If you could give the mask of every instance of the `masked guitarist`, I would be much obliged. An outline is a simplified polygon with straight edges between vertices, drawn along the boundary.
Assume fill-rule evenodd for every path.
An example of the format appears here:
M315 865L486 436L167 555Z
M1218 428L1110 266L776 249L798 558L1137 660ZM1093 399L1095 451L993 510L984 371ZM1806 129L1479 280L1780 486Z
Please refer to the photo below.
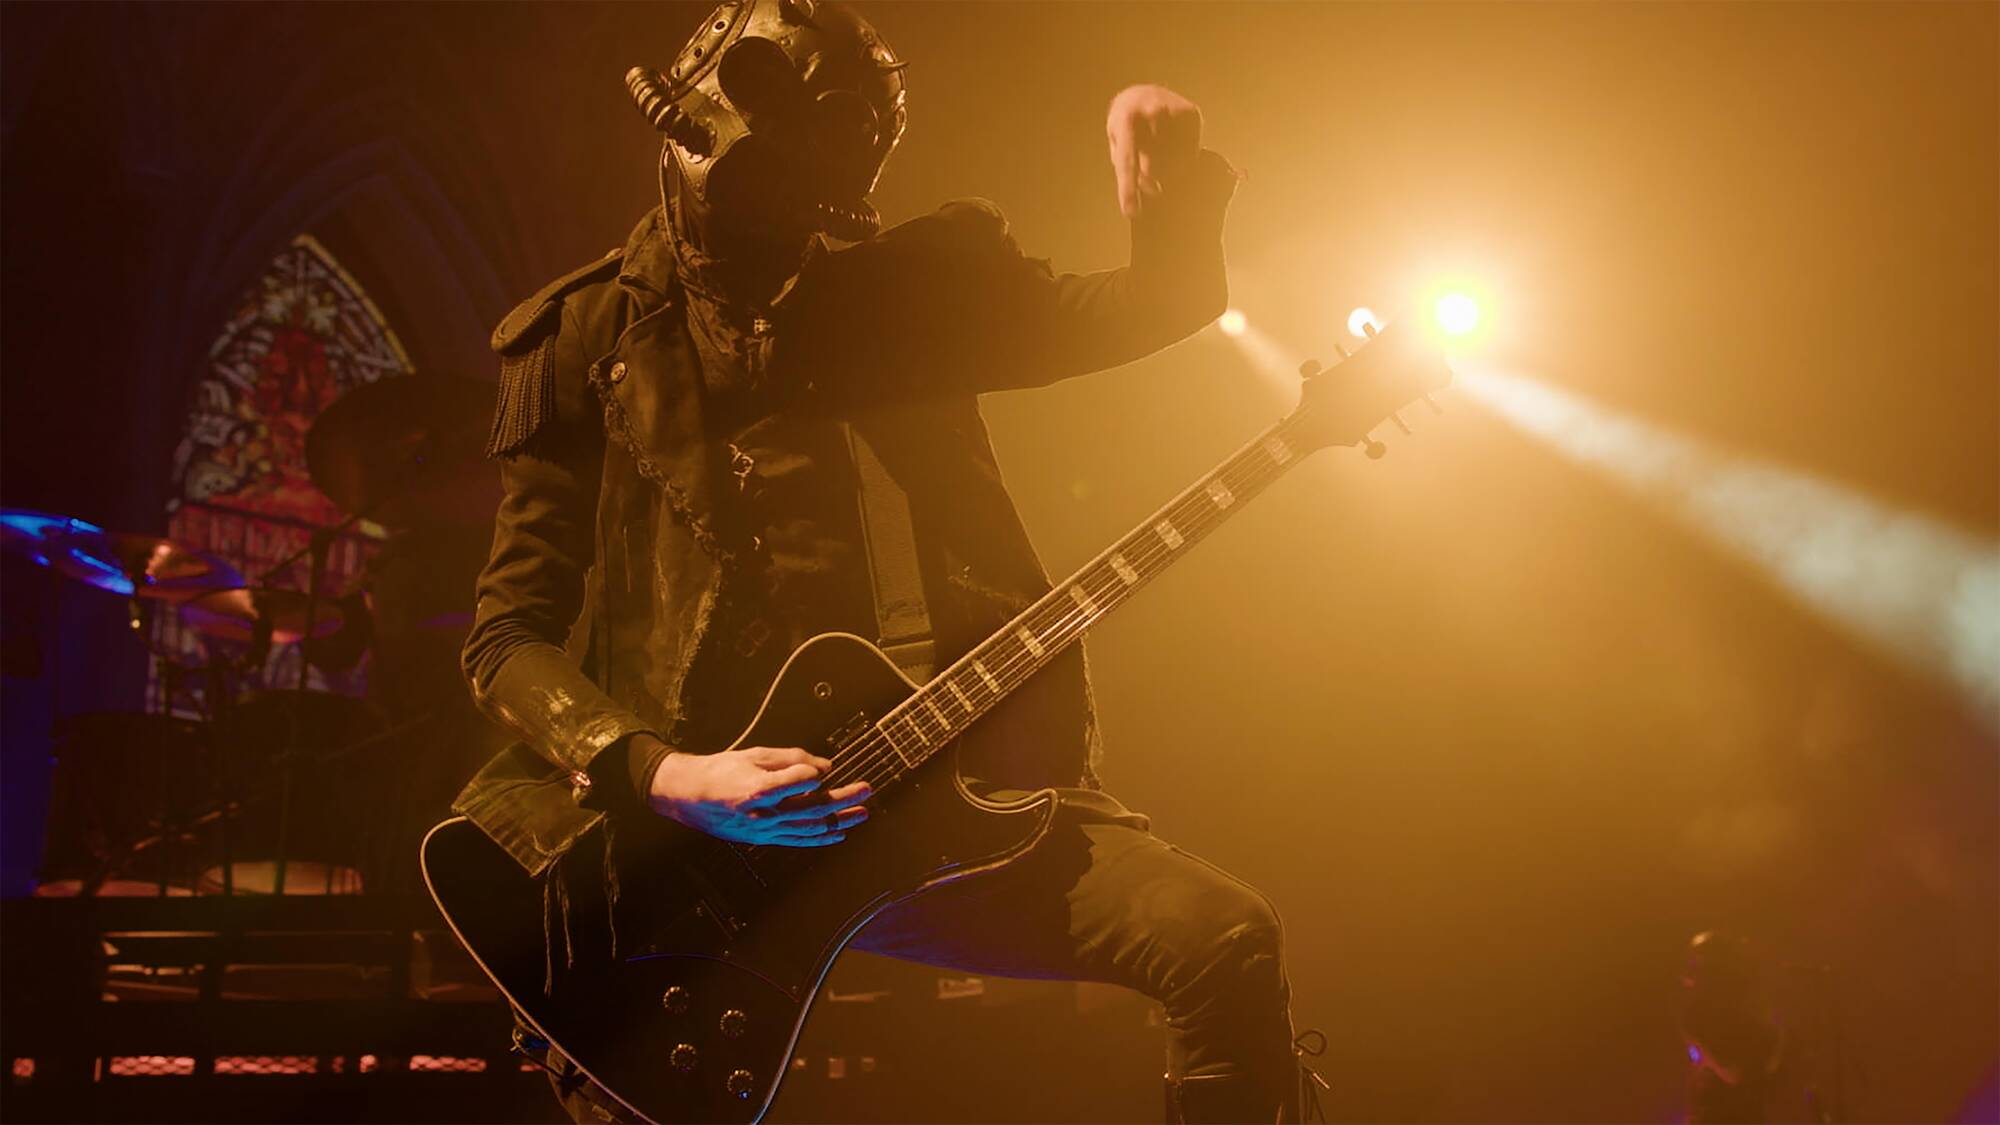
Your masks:
M1201 147L1197 106L1162 86L1130 86L1111 101L1106 129L1131 256L1122 269L1063 275L1019 250L993 203L964 199L884 231L868 197L905 127L905 65L869 23L827 0L742 0L717 7L666 70L635 68L625 79L637 108L666 136L658 164L662 198L619 250L552 283L510 313L493 335L503 374L489 453L500 460L506 489L462 664L477 702L524 740L483 769L454 806L544 882L551 978L615 957L644 889L639 821L663 817L731 842L832 849L868 827L871 794L862 784L821 786L831 762L797 746L727 750L793 646L823 631L878 637L920 683L1050 588L1002 482L975 400L981 392L1036 386L1140 358L1199 329L1225 307L1222 220L1236 177L1222 157ZM1081 650L1074 646L974 731L959 760L972 788L992 794L1056 787L1064 798L1054 830L1026 857L999 871L948 884L888 909L851 943L864 950L980 974L1111 982L1162 1001L1170 1037L1169 1104L1184 1121L1293 1121L1298 1088L1278 919L1269 901L1245 883L1162 840L1096 784L1093 716ZM900 492L907 542L871 543L861 456ZM882 588L899 564L907 589Z

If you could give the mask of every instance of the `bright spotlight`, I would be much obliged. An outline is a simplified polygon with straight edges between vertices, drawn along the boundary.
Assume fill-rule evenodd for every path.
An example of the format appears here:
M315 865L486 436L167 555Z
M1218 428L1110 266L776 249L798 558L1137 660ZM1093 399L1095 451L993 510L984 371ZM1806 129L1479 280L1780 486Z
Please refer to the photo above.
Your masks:
M1370 307L1362 306L1352 310L1347 317L1346 326L1349 333L1356 337L1363 338L1367 337L1371 328L1376 331L1381 331L1382 321Z
M1434 314L1438 326L1449 335L1463 337L1478 328L1480 318L1479 306L1473 298L1462 292L1450 292L1441 296L1435 303Z
M1217 325L1224 334L1231 337L1241 336L1246 330L1248 324L1246 315L1240 310L1232 308L1223 312L1217 320Z

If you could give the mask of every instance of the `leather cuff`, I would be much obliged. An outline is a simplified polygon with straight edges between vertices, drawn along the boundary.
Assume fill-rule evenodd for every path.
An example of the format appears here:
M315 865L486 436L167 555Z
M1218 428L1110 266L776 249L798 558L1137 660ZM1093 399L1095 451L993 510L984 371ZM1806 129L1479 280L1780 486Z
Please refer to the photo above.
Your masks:
M630 737L618 748L627 760L629 782L635 798L642 803L647 801L652 780L664 758L674 751L672 747L656 738L648 752L643 754L632 754Z

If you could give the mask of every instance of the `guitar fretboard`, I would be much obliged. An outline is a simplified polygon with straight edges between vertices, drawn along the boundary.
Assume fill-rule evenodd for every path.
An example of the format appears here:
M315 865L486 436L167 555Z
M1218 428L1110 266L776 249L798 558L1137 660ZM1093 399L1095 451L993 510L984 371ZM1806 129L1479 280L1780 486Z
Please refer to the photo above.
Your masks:
M1288 434L1291 418L1271 426L949 667L876 723L877 738L853 769L835 769L843 780L865 779L877 790L938 752L1076 641L1097 622L1188 552L1193 546L1302 458Z

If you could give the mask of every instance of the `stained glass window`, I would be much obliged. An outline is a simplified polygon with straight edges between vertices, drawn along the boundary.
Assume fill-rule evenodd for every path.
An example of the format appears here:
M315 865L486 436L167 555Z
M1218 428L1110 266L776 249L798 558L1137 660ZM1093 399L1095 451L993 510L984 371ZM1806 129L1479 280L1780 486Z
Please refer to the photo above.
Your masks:
M379 310L319 242L302 234L275 257L258 280L247 288L210 350L208 369L195 388L184 434L175 453L167 535L216 553L235 565L250 583L304 590L308 569L304 561L271 575L272 566L306 546L312 530L338 523L345 515L310 482L305 455L305 435L318 414L354 386L412 372L407 354ZM359 579L374 542L364 527L333 542L322 589L332 596L348 593ZM209 642L168 613L161 613L155 635L168 657L192 666L207 660ZM249 679L273 687L296 686L299 654L294 645L278 647ZM329 675L315 667L310 683L318 687L358 693L361 670Z

